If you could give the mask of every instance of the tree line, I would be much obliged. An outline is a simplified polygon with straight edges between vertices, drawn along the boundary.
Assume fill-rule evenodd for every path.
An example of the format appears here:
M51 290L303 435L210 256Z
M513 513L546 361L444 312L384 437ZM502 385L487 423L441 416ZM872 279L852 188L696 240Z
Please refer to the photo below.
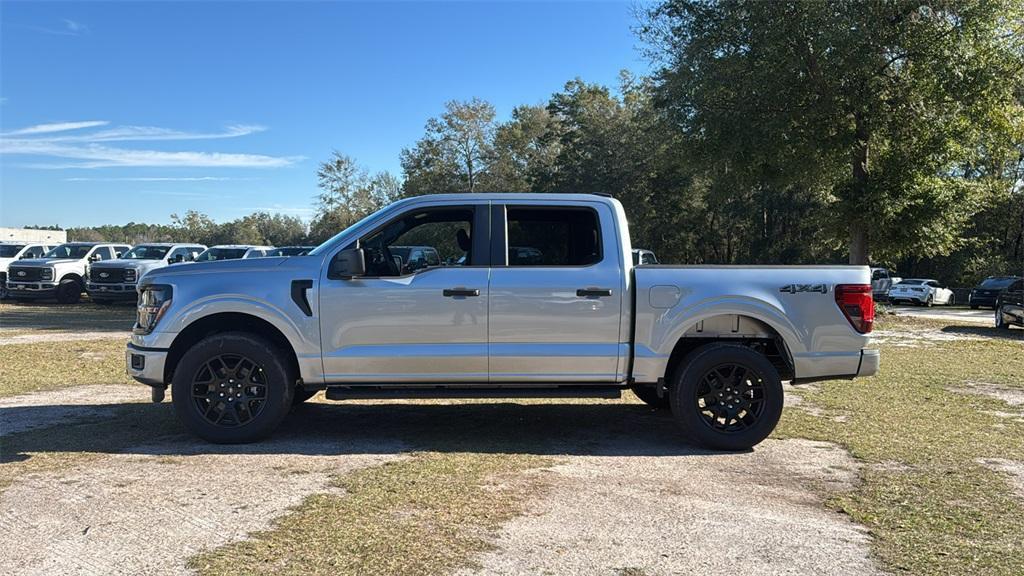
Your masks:
M450 101L438 116L427 121L423 136L401 152L401 178L387 173L370 174L354 159L338 151L319 166L315 216L308 226L297 218L259 213L219 225L192 211L161 228L138 224L71 231L71 236L156 235L206 242L316 243L399 197L448 192L578 192L610 194L624 203L636 247L653 249L662 261L674 263L751 264L851 263L888 265L904 275L930 276L963 285L988 274L1024 271L1024 0L773 2L742 0L669 0L642 10L636 31L654 68L648 77L623 73L614 88L573 79L541 105L519 105L501 122L492 104L476 98Z

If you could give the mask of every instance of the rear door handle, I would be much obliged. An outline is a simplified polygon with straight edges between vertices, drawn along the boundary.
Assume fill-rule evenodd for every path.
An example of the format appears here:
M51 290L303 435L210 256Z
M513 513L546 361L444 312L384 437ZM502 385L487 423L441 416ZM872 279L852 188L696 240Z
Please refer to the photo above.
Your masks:
M475 297L480 295L479 289L475 289L459 288L443 289L443 296L448 297Z
M611 289L595 288L583 288L577 290L576 293L578 297L609 297L613 294Z

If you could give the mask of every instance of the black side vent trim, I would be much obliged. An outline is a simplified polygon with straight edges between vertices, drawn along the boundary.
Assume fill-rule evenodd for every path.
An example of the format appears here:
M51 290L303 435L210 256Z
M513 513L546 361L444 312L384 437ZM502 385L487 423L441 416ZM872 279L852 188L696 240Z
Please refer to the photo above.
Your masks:
M312 317L312 312L311 307L307 298L307 292L313 285L313 281L308 279L302 280L293 280L291 283L291 298L307 317Z

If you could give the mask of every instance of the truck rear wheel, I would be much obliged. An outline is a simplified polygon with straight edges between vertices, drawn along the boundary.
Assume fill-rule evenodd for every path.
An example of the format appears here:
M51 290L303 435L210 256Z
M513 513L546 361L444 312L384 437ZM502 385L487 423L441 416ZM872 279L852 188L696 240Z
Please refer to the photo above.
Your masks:
M209 336L191 347L183 356L176 368L172 382L172 396L174 408L179 421L194 434L212 443L243 443L255 441L268 436L279 425L290 409L295 388L294 381L280 351L261 337L247 333L231 332Z
M673 415L688 436L701 445L712 449L733 451L749 449L764 440L775 428L783 410L783 390L777 370L764 356L747 347L730 344L710 344L691 352L681 363L675 374L669 396Z
M632 385L631 390L635 396L648 405L657 409L669 409L669 403L668 394L659 397L656 389L656 385Z
M78 280L71 278L61 280L56 290L55 296L57 301L62 304L71 304L79 302L81 295L82 287Z

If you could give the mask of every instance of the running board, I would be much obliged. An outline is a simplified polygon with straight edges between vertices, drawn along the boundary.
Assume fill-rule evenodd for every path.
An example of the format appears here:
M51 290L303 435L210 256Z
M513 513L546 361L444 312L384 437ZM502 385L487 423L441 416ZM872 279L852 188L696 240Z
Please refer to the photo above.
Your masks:
M325 393L327 400L372 399L447 399L470 398L596 398L617 399L621 397L621 389L615 386L583 386L577 385L550 387L452 387L436 386L432 387L412 386L407 387L397 386L379 387L362 385L355 387L331 386L326 389Z

